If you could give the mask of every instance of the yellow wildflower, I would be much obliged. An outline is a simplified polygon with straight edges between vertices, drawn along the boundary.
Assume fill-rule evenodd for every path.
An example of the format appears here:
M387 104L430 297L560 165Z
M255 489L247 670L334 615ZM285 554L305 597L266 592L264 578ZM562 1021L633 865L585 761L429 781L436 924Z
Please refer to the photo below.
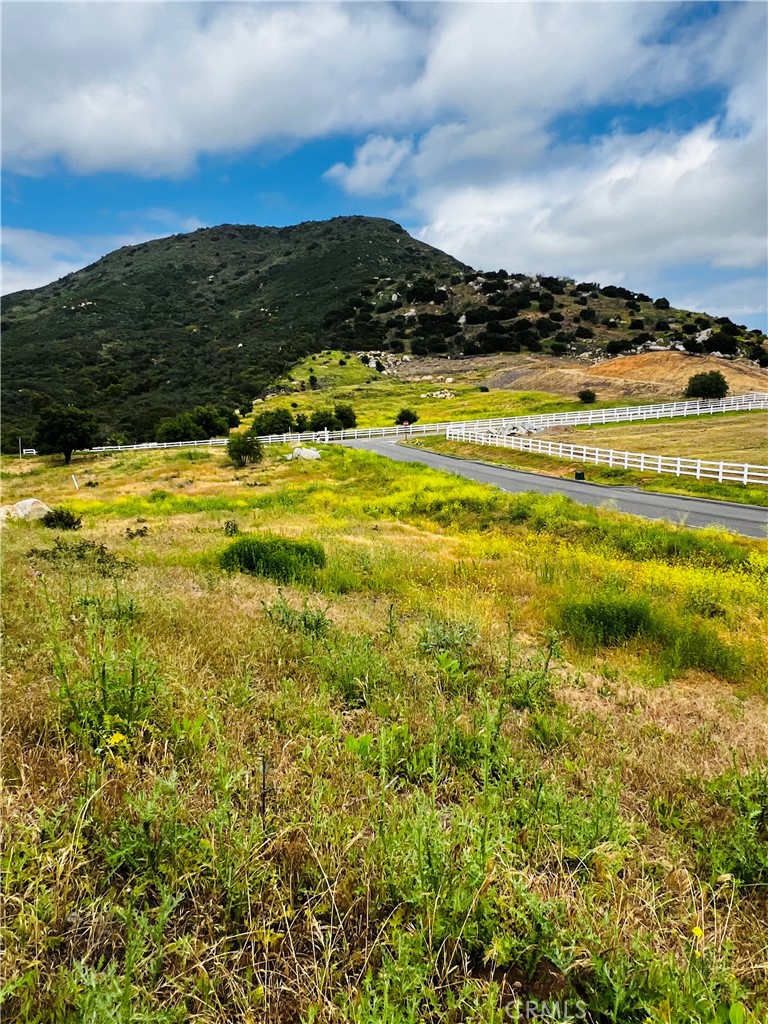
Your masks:
M114 732L107 740L107 744L110 746L116 746L127 743L127 737L123 734L119 732Z

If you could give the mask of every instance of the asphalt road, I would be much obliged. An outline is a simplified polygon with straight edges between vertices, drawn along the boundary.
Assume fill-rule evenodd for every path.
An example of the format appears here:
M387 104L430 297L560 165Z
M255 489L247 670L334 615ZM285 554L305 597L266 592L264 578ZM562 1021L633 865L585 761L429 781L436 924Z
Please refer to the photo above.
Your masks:
M415 448L404 447L389 439L343 442L348 446L373 451L396 461L416 462L480 482L490 484L509 492L535 491L543 494L560 493L580 503L599 507L609 501L621 511L650 519L663 519L692 527L719 526L745 536L765 539L768 526L768 509L755 506L652 492L628 487L601 485L519 471L472 460L457 458Z

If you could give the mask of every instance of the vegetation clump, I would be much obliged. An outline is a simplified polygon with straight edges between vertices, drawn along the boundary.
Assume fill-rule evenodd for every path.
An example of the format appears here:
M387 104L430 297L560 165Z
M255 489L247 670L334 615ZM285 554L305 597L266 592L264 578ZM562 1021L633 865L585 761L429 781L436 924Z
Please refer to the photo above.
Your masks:
M260 462L263 457L263 447L257 436L249 431L232 434L227 444L227 454L231 462L238 468L244 468L247 464Z
M729 386L725 377L720 371L714 370L708 372L695 374L690 377L684 394L686 399L718 399L726 397L729 390Z
M247 535L237 539L222 552L219 559L221 567L229 571L240 571L268 577L282 583L311 582L316 571L324 567L326 559L323 545L314 541L300 541L272 535L251 536Z
M596 392L591 389L582 389L576 395L583 404L593 404L597 398Z
M405 408L401 409L395 418L395 425L407 425L416 423L419 419L418 415L412 408Z
M56 529L68 531L74 531L82 528L82 518L71 511L62 506L56 506L45 514L41 520L44 526L51 529Z

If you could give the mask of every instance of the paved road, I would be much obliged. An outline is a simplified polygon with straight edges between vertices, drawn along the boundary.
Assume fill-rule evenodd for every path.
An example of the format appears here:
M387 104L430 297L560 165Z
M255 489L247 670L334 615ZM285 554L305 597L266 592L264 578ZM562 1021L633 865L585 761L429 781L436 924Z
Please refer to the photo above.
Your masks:
M377 439L343 442L349 446L372 451L397 461L417 462L483 483L491 484L509 492L535 491L544 494L561 493L583 504L598 506L610 501L621 511L651 519L664 519L694 527L702 527L714 524L749 537L765 538L768 525L768 510L755 506L645 491L629 487L600 485L514 470L477 461L457 458L415 448L404 447L389 439Z

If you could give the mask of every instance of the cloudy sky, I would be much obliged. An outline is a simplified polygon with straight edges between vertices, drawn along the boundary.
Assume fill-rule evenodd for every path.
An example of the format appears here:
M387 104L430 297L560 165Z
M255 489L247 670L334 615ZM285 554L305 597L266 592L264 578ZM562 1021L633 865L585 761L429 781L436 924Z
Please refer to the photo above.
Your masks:
M2 5L3 292L45 284L123 244L225 222L282 225L354 212L395 218L414 234L479 268L568 275L667 296L674 304L729 315L738 322L766 328L766 52L765 3L578 2L356 3L46 3L5 1Z

